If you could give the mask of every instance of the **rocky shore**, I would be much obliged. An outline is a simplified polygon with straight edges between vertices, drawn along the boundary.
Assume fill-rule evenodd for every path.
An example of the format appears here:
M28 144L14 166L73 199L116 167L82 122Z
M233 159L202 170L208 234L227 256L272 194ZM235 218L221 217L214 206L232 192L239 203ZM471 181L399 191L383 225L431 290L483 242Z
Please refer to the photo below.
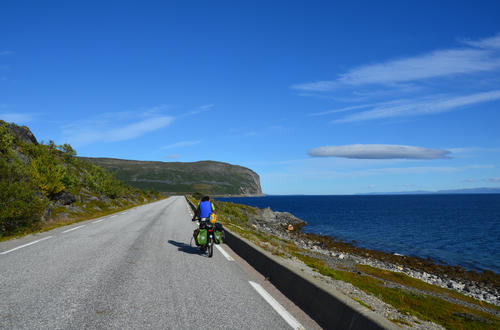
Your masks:
M433 285L454 290L470 297L495 305L500 307L500 275L488 271L481 273L466 270L458 266L453 266L434 263L430 260L393 254L356 247L352 244L336 240L328 236L322 236L306 233L300 229L307 223L286 212L276 212L268 208L250 217L248 221L258 230L294 243L298 248L309 251L316 256L320 256L332 269L354 269L356 265L366 265L394 272L399 272ZM495 315L500 316L500 312L493 311ZM447 296L446 300L453 300ZM493 312L489 308L487 312Z

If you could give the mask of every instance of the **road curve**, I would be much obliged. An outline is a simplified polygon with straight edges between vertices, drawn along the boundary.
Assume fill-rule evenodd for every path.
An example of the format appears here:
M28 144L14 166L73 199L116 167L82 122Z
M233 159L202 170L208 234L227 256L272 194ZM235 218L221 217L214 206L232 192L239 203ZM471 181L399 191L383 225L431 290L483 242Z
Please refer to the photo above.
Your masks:
M189 246L194 225L190 220L189 209L184 197L172 197L160 201L96 220L91 220L25 238L0 243L0 329L189 329L206 328L229 329L291 329L290 325L259 295L249 282L251 278L234 261L229 261L215 248L213 259L201 254L197 248Z

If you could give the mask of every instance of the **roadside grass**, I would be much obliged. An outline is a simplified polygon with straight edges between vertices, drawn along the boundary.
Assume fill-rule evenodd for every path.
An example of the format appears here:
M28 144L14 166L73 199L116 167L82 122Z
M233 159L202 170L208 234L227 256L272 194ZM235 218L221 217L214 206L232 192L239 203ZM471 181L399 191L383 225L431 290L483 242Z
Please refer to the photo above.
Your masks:
M370 310L373 310L373 308L361 300L354 297L351 297L351 299L357 302L361 305Z
M410 326L411 328L412 324L403 320L397 319L390 319L388 320L398 325Z
M232 231L245 238L251 241L255 244L267 251L271 252L274 255L279 256L285 258L289 258L292 256L287 252L286 245L287 243L272 236L257 232L253 231L249 228L245 229L240 226L236 226L232 223L225 221L220 222Z
M83 213L69 213L69 218L37 223L35 227L25 228L20 228L12 234L0 237L0 242L29 235L49 231L56 228L69 225L83 221L90 220L127 210L137 206L144 205L152 202L161 200L170 197L168 196L161 196L154 200L152 199L137 203L133 203L113 208L109 208L97 210L94 208L95 204L90 204L85 207ZM52 210L57 214L69 211L63 207L57 207Z
M326 266L321 260L309 256L295 255L307 265L321 274L336 280L347 282L393 306L401 312L418 317L420 319L437 323L446 328L453 329L497 329L500 325L500 319L490 314L449 302L445 300L431 296L422 294L416 294L408 290L397 288L389 288L385 286L383 281L374 278L370 276L362 275L346 271L340 271L334 270Z
M489 308L499 310L499 307L479 301L454 291L429 284L401 273L391 272L365 265L357 265L358 270L366 274L360 274L345 270L335 270L329 267L320 259L304 254L305 250L299 248L290 242L265 233L259 232L248 223L247 212L255 212L255 210L248 210L246 206L230 203L217 202L217 215L221 222L235 233L253 242L273 254L288 258L295 257L317 272L333 279L350 283L361 290L378 298L405 314L414 316L421 320L437 323L448 329L500 329L500 319L493 315L471 308L452 303L440 298L424 294L417 294L405 289L387 287L384 281L394 282L402 285L430 292L438 293L470 303ZM401 325L412 325L403 320L391 319L393 323ZM358 299L354 300L370 310L372 308Z
M429 284L421 280L413 278L405 274L381 269L366 265L356 265L357 269L366 274L374 276L378 278L396 283L421 290L442 294L446 296L484 307L494 309L500 312L500 307L495 305L484 302L465 295L453 290L448 289Z

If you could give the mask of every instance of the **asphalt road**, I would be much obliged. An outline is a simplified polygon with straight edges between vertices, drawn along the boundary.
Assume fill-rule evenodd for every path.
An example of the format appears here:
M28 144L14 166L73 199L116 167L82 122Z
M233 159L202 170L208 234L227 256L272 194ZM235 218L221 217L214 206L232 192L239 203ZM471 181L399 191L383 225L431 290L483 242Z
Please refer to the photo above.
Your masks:
M184 197L172 197L165 200L135 208L119 214L79 223L33 236L0 243L0 329L195 329L204 328L227 329L291 329L290 325L270 306L251 284L252 278L235 262L227 259L215 248L213 258L209 258L195 247L189 246L194 224L190 220L189 208Z

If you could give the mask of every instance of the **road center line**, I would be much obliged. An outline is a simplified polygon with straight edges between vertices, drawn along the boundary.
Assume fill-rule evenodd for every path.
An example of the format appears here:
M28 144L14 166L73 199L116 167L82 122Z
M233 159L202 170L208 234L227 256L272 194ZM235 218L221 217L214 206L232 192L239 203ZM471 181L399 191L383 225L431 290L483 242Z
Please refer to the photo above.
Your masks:
M82 226L75 227L62 232L62 233L66 233L71 231L76 230L80 228L85 227L85 225L80 225Z
M234 260L221 246L217 245L215 245L215 246L228 261L234 261Z
M98 220L91 223L98 223L104 220L105 219L100 219L102 220Z
M252 281L249 281L250 284L273 308L293 329L301 330L305 329L294 317L286 311L284 307L280 304L259 284Z
M49 236L26 244L19 246L10 250L5 251L0 253L1 254L3 255L19 249L35 244L44 240L46 240L52 237L53 236Z

